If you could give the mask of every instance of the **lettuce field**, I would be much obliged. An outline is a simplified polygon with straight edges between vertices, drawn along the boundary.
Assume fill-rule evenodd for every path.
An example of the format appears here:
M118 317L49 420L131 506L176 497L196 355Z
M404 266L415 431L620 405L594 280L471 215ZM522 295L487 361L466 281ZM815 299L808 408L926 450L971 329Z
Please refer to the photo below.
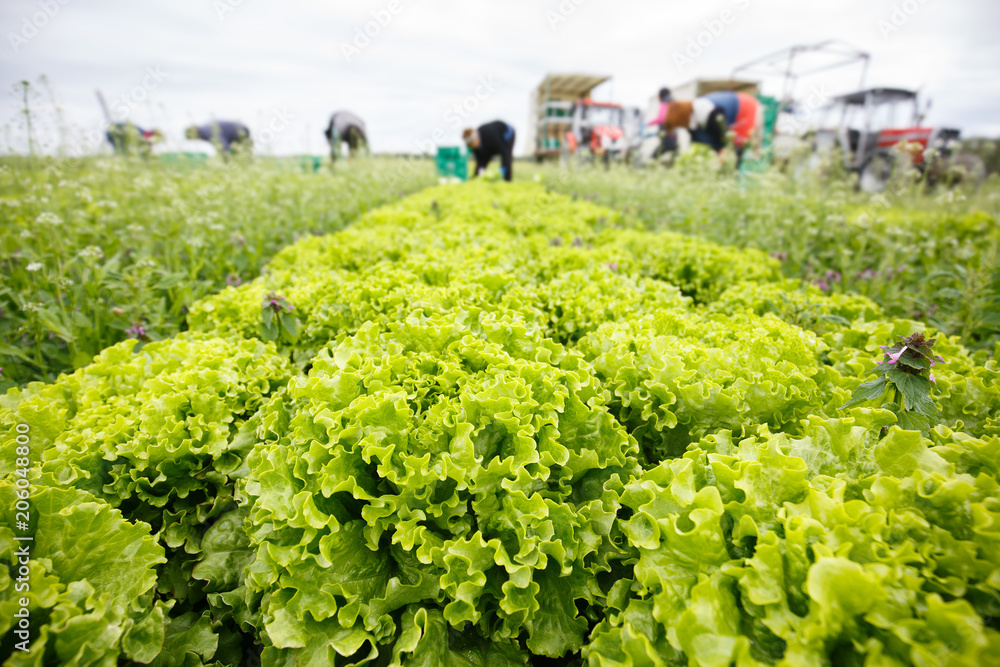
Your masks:
M898 194L899 202L874 208L832 183L825 198L768 175L751 187L720 190L717 179L690 174L687 191L654 186L643 176L614 172L540 173L536 182L480 182L424 188L429 174L406 167L389 180L375 174L283 176L250 168L194 222L176 204L199 173L92 176L41 175L4 171L4 250L5 348L20 373L0 401L0 664L7 665L302 666L638 666L993 665L1000 663L1000 342L996 320L997 229L995 183L975 194ZM130 240L128 225L153 225L175 221L146 246ZM51 292L32 276L68 280L67 296L24 296L30 289ZM240 233L254 250L234 252L229 235ZM57 215L66 234L39 231ZM124 312L92 326L93 313Z

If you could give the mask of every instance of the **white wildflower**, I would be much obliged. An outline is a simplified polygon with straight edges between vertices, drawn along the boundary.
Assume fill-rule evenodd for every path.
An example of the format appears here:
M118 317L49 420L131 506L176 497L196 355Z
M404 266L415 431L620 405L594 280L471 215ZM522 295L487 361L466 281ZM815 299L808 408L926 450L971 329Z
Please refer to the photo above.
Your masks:
M46 224L55 226L57 225L61 225L63 221L58 215L50 212L43 212L36 218L35 222L39 224Z
M43 264L38 262L31 262L26 266L26 270L30 272L37 272L43 268Z
M100 247L96 246L88 246L79 252L79 256L85 259L91 259L95 260L100 259L103 255L103 251Z

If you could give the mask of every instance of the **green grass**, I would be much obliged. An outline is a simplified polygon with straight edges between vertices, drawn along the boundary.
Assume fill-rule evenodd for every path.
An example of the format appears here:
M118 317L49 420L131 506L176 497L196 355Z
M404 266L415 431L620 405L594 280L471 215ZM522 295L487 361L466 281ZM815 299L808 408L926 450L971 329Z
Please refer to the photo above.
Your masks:
M259 159L249 163L210 162L204 165L107 158L72 160L10 158L0 162L0 353L3 360L0 388L35 380L52 380L58 373L85 365L101 350L127 337L161 339L183 330L188 306L201 297L254 278L274 253L303 236L336 231L370 209L435 181L430 162L376 159L356 162L333 173L326 166L314 173L294 160Z

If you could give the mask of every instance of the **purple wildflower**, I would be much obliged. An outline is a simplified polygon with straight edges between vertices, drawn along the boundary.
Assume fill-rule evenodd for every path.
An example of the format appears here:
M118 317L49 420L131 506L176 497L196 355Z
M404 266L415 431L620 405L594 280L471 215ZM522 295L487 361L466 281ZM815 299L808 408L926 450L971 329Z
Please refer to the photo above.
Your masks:
M856 274L855 278L866 281L873 280L878 275L875 271L870 268L866 268L865 270Z
M148 333L142 323L136 322L132 326L124 331L128 337L143 341L148 340Z
M549 245L553 247L557 247L561 245L562 241L561 237L555 237L550 240L550 244Z
M771 257L779 261L785 262L788 258L788 252L775 252L771 254Z
M269 308L277 314L285 311L290 312L294 310L294 308L291 304L287 303L283 296L277 296L272 292L266 296L262 304L262 309L267 309Z
M615 272L618 270L618 264L615 262L607 262L606 265L610 271Z
M933 368L934 364L946 362L942 356L931 354L931 349L937 339L926 339L922 333L918 332L908 337L901 337L900 341L892 346L880 346L885 356L878 364L893 365L907 373L920 375L922 365L910 360L927 359L929 367Z
M830 291L830 286L825 280L821 279L817 280L815 284L823 291Z
M582 237L576 236L578 237L575 237L572 243L573 248L574 247L581 247L583 246L583 242L581 238Z
M243 284L242 280L238 275L234 274L229 274L226 278L226 282L228 286L233 287L238 287Z

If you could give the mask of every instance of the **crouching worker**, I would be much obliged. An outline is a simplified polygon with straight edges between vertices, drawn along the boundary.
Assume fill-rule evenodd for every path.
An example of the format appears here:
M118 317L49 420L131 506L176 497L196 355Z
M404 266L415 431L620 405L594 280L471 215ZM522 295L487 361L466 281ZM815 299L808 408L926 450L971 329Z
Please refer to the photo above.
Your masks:
M690 129L692 141L707 145L719 154L725 148L728 130L733 132L733 143L737 158L737 169L740 165L744 152L759 128L762 116L758 99L744 93L729 91L719 91L697 98L693 102L675 101L666 102L666 109L659 114L664 118L663 128L668 133L678 128Z
M131 123L112 123L106 131L106 138L113 148L115 153L121 155L139 155L146 158L151 154L153 145L163 140L163 136L159 129L145 130Z
M501 173L505 181L510 182L512 178L513 150L515 139L515 129L507 123L498 120L481 126L477 129L468 128L463 131L463 140L475 157L476 161L475 177L485 170L493 157L500 156L501 166Z
M335 163L337 159L341 154L342 144L347 143L350 157L354 157L362 152L368 153L368 143L364 121L354 114L348 111L338 111L331 116L328 126L324 132L330 148L331 161Z
M239 152L249 154L252 150L252 144L249 128L242 123L231 121L214 121L204 125L187 127L186 134L186 139L207 141L213 144L224 158Z

